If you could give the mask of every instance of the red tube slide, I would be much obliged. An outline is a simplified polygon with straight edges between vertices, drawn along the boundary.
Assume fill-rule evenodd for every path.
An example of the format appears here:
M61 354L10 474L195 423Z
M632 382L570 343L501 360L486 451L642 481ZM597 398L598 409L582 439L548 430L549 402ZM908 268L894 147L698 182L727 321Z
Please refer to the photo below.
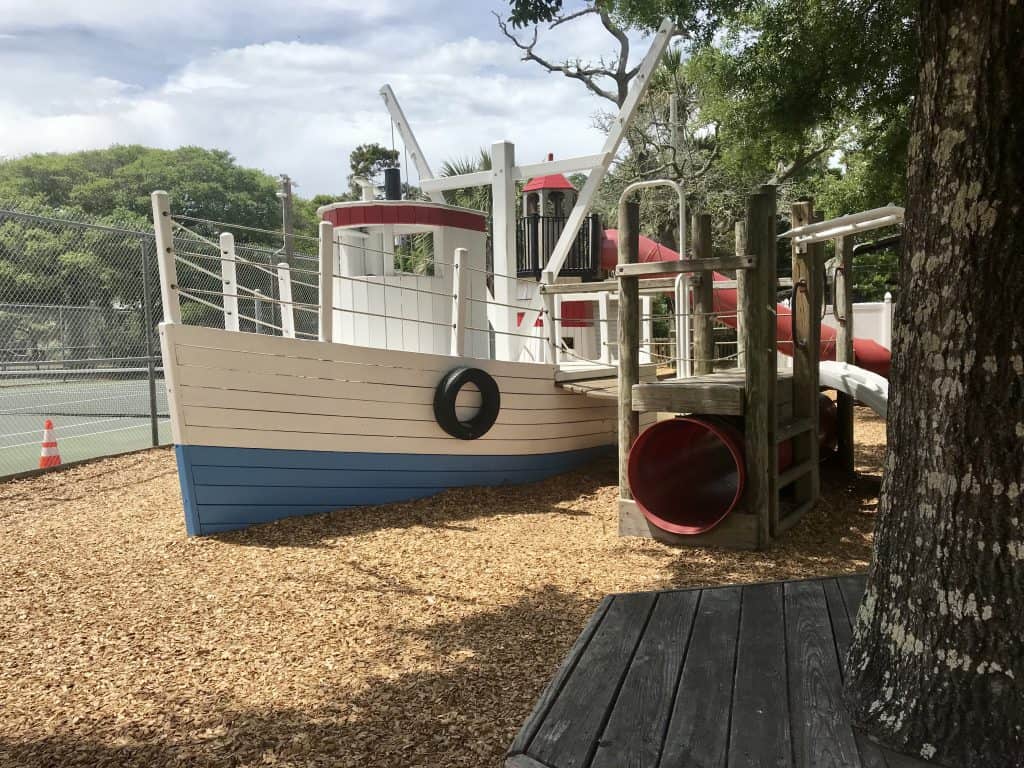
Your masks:
M681 416L655 423L640 434L630 450L627 468L629 485L639 509L653 525L668 532L683 535L695 535L712 529L729 515L742 498L746 478L743 433L727 419L707 416ZM836 405L826 395L819 397L819 443L823 454L834 449L836 438ZM793 463L792 442L786 441L778 446L778 471L786 471Z
M741 500L746 479L742 432L726 420L703 416L681 416L654 424L639 435L630 452L628 463L628 479L634 498L645 517L656 527L674 534L693 535L708 531L722 521ZM782 470L792 464L792 449L788 442L779 446L778 462Z
M729 515L742 498L746 476L742 432L726 419L694 415L658 422L640 434L630 451L627 470L630 488L638 507L652 525L668 532L681 535L695 535L712 529ZM890 352L872 340L858 339L853 343L858 364L884 376L889 374ZM836 409L832 401L823 395L819 400L820 443L824 452L834 448L836 436ZM641 235L640 242L640 263L679 259L676 252ZM788 307L778 304L777 335L779 351L792 354L791 313ZM735 289L719 289L714 292L714 311L734 315L721 319L734 326L737 297ZM607 230L602 250L602 267L612 270L617 262L617 230ZM835 359L835 330L822 324L821 359ZM792 445L788 442L779 446L778 461L780 472L793 464ZM725 276L715 273L715 281L729 280Z

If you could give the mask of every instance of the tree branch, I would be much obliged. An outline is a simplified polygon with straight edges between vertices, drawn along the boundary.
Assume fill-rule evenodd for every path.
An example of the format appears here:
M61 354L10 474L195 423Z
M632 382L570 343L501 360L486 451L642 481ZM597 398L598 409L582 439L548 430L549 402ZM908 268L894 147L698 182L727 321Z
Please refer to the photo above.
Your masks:
M537 26L534 27L532 39L529 43L522 42L509 30L505 21L495 12L498 25L504 36L523 52L522 60L535 62L550 72L558 72L570 78L579 80L592 92L619 105L617 95L601 87L594 78L601 77L608 77L615 79L616 73L609 69L601 67L586 67L578 60L574 63L554 64L535 53L534 48L537 42ZM584 14L578 13L572 15L576 17Z
M625 102L631 80L639 70L639 66L629 69L628 60L630 45L628 37L624 31L616 25L609 14L601 8L591 6L556 18L549 26L550 29L589 14L598 14L604 27L618 42L619 52L613 66L603 66L585 65L578 59L574 62L567 61L558 65L537 54L534 49L538 38L538 25L534 26L532 38L529 42L522 41L509 29L506 21L496 12L492 12L504 36L523 52L522 60L535 62L548 71L560 73L567 77L581 81L591 92L620 106ZM608 78L616 84L614 90L602 87L598 82L598 78Z
M602 7L598 12L603 26L619 42L619 53L617 62L616 73L613 77L616 83L618 91L618 106L622 106L628 94L628 89L631 78L627 71L630 46L628 37L625 32L614 23L606 10Z
M549 29L553 29L557 26L582 16L598 12L598 9L594 7L587 7L570 14L556 17L549 26Z
M802 170L809 164L826 152L831 149L833 143L827 142L825 144L811 151L804 151L787 164L780 164L776 171L766 183L772 185L780 184L798 173Z

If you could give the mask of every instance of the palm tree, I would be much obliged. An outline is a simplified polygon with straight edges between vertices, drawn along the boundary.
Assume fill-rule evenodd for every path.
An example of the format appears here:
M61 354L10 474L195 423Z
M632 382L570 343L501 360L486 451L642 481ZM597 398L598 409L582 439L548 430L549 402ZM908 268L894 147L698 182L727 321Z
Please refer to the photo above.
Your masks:
M479 186L455 189L444 193L446 201L452 205L479 211L485 215L487 227L486 248L486 264L488 269L493 269L492 232L492 213L491 186L487 184ZM470 156L446 160L441 164L441 177L456 176L491 170L492 166L490 153L486 147L480 147L477 157Z
M452 190L445 193L446 199L450 204L465 208L481 211L490 218L491 206L491 189L489 185L483 185ZM470 156L446 160L441 164L441 177L456 176L491 170L492 167L490 153L485 147L481 147L477 157Z

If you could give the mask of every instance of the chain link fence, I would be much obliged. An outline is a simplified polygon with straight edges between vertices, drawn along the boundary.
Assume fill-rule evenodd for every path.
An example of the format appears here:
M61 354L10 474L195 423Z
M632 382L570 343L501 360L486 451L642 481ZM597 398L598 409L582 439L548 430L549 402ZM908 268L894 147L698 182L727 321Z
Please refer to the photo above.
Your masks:
M19 474L37 467L44 421L52 419L64 463L169 443L170 433L156 327L162 318L152 233L146 231L18 210L0 209L0 477Z
M64 463L170 443L171 437L157 326L163 320L154 234L140 219L123 225L69 218L59 211L15 209L0 203L0 478L20 474L38 467L43 424L52 419ZM219 234L230 230L236 237L239 331L280 335L282 327L279 264L286 261L279 232L185 217L175 223L174 244L178 257L179 288L193 298L181 302L183 323L224 328ZM290 255L292 301L315 305L318 299L317 239L295 234ZM317 313L294 312L294 329L296 337L316 338Z

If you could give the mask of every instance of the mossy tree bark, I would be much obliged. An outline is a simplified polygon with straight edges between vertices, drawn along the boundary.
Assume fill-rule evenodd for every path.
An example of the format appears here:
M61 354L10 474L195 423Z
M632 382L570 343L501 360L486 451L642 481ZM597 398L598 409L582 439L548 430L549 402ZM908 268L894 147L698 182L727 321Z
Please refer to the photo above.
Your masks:
M908 202L900 276L888 440L874 557L847 664L847 703L855 722L888 746L950 766L1024 766L1024 319L1024 4L1019 0L923 0L920 14L921 58L908 164Z

